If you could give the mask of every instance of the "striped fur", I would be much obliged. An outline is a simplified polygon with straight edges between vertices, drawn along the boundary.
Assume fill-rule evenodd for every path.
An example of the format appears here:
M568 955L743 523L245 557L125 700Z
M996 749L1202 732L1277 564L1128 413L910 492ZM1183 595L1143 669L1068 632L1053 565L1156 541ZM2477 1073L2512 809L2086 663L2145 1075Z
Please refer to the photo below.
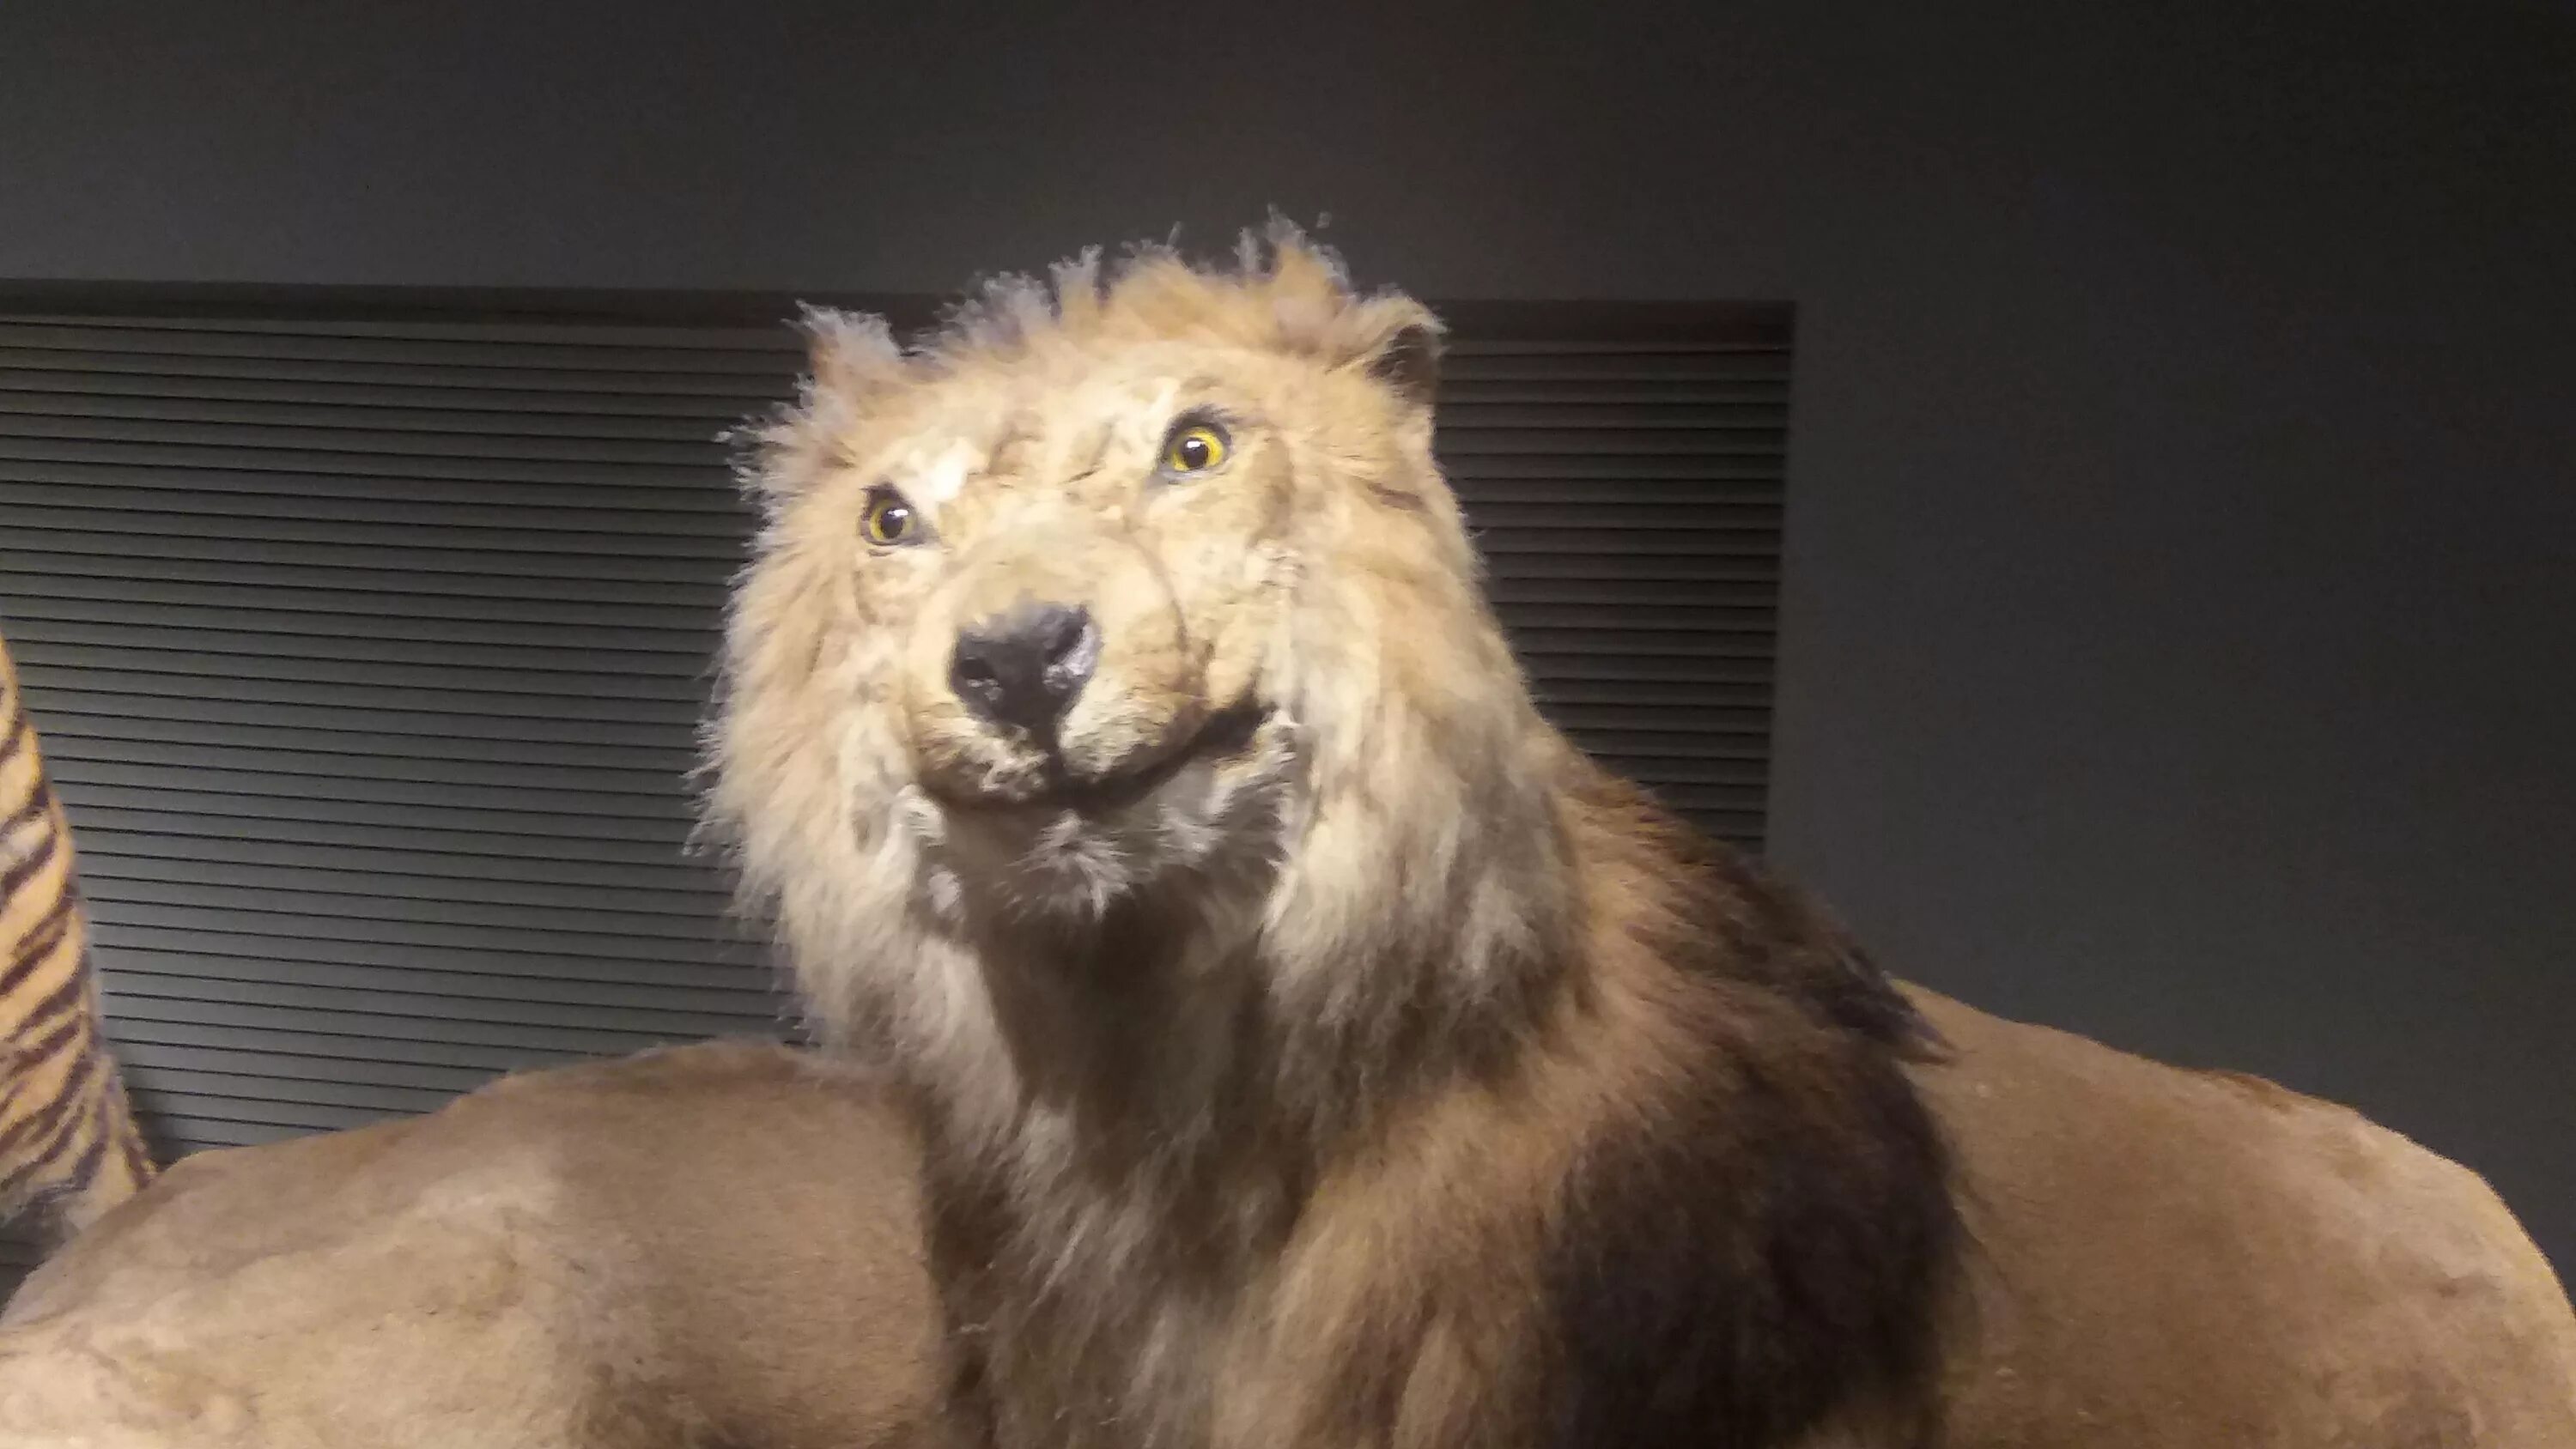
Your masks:
M157 1172L130 1111L119 1073L101 1037L99 995L67 821L48 781L34 724L26 710L5 641L0 641L0 1221L36 1209L54 1237L67 1237L141 1189Z

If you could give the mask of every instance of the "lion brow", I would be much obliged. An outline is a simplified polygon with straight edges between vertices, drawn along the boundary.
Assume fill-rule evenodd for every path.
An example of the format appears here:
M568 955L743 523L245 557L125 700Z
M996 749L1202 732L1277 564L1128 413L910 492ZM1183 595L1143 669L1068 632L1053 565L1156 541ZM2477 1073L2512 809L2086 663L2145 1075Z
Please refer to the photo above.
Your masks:
M1092 427L1093 445L1089 459L1079 468L1067 475L1065 482L1069 484L1082 481L1099 473L1105 465L1114 439L1115 427L1106 420L1102 420Z

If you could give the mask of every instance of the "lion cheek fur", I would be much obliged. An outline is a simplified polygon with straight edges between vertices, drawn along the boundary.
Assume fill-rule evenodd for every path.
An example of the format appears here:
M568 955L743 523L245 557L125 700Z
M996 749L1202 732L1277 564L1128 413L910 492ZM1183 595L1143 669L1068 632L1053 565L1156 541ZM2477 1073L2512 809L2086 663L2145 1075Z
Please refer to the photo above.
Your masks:
M1316 417L1279 426L1308 492L1289 549L1267 550L1234 518L1235 567L1276 587L1277 613L1256 627L1220 619L1224 588L1178 595L1182 632L1225 641L1188 683L1203 710L1237 677L1256 682L1272 712L1245 764L1183 772L1165 794L1052 841L1082 912L1015 915L990 899L1055 824L1000 850L917 784L877 620L815 606L848 595L774 522L729 620L727 701L711 736L710 816L738 836L746 882L775 895L782 938L818 1016L894 1060L924 1123L931 1254L950 1328L955 1413L969 1435L1008 1449L1192 1449L1379 1444L1405 1449L1787 1445L1881 1408L1905 1445L1955 1227L1942 1148L1898 1063L1917 1048L1913 1015L1819 917L1586 762L1538 717L1478 582L1473 552L1430 457L1427 394L1413 356L1428 317L1403 299L1353 299L1315 254L1284 244L1268 271L1220 279L1150 257L1107 286L1082 268L967 315L921 366L879 355L817 359L852 395L814 398L771 435L766 467L791 471L833 451L815 429L862 428L869 403L901 416L906 388L1045 367L1070 397L1097 360L1203 342L1214 367L1271 368Z

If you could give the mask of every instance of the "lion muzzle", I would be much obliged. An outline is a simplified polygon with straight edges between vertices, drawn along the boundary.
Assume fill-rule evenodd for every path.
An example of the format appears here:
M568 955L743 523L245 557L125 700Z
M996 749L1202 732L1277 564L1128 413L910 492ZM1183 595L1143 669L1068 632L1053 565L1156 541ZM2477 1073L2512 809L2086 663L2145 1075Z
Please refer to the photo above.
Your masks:
M1087 607L1048 602L1025 601L961 630L951 655L950 686L971 713L992 723L1016 727L1035 737L1049 737L1093 674L1101 652L1101 634Z

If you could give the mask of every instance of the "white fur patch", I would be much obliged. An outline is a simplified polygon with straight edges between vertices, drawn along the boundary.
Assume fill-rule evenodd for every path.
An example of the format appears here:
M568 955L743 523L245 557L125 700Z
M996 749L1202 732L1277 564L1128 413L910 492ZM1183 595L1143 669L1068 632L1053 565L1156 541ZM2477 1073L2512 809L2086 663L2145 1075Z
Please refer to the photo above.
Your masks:
M951 503L959 495L982 461L980 453L964 439L958 439L936 453L917 453L905 460L903 475L907 480L906 495L916 504L936 508Z

